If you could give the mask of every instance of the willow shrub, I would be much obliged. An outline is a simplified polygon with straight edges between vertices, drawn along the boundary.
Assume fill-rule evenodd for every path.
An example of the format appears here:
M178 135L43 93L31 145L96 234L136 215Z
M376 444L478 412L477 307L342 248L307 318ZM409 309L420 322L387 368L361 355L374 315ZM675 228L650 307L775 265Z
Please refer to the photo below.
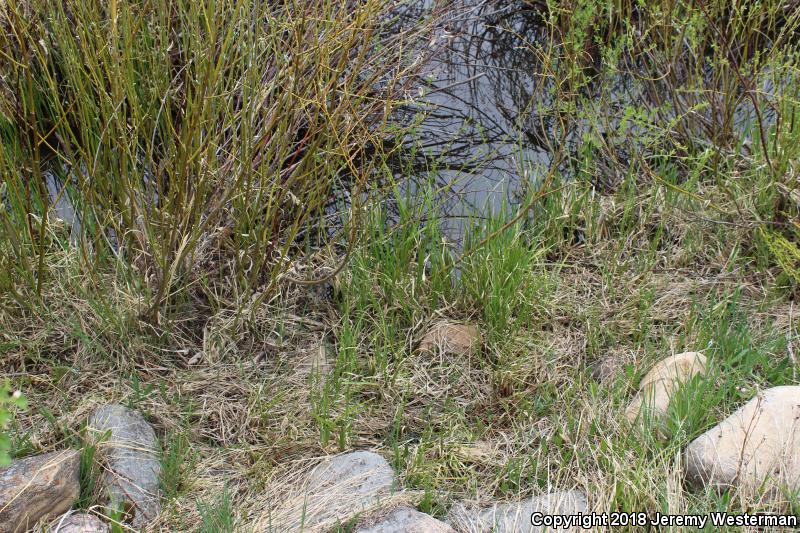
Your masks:
M2 86L0 171L3 182L0 246L4 290L22 306L40 294L47 281L54 244L80 250L85 268L93 275L111 270L142 293L139 315L156 324L189 297L241 309L274 294L277 279L291 267L304 241L322 232L323 210L337 191L357 200L370 190L392 139L402 134L389 119L409 92L410 79L425 57L416 44L427 42L423 24L399 32L392 29L392 6L384 0L346 1L317 0L265 2L249 0L63 0L12 0L0 8ZM66 237L53 216L62 212L67 198L74 212L71 236Z

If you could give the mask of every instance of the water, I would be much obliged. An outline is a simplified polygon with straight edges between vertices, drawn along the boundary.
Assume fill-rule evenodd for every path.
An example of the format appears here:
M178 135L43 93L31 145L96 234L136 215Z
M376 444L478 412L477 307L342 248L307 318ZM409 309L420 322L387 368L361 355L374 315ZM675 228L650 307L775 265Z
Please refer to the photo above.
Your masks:
M635 153L647 157L645 145L650 127L626 118L629 109L652 107L649 96L635 75L598 76L598 84L587 87L582 101L584 117L597 117L591 121L579 116L562 117L556 111L553 97L554 81L542 64L538 47L545 48L550 41L541 6L526 1L464 0L449 2L446 9L438 8L429 0L412 0L399 8L398 28L433 15L437 22L433 40L427 46L435 52L420 77L420 90L413 103L398 114L398 120L413 122L415 117L425 115L412 134L403 139L404 149L393 164L403 192L413 197L422 189L435 188L436 214L443 220L446 237L457 245L464 234L465 217L480 217L491 211L496 212L505 204L517 204L526 191L536 186L555 163L556 151L565 149L567 156L559 162L559 174L568 179L588 170L575 168L586 148L584 139L587 132L603 140L605 153L597 154L588 178L599 187L615 182ZM80 223L67 194L58 195L62 183L50 172L47 183L56 214L80 229ZM750 100L741 95L732 129L744 140L751 138L755 116ZM698 138L704 138L703 125L716 125L713 109L696 109L697 120L692 123ZM759 86L761 94L772 95L777 89L771 79L776 74L766 70ZM339 214L348 203L345 190L330 207ZM693 95L687 93L687 106L707 98L699 92ZM673 110L658 119L663 123L675 117ZM765 120L774 122L774 114L767 109Z
M608 190L621 180L634 157L650 157L646 142L677 117L675 109L665 108L651 118L638 120L630 112L645 113L657 107L648 88L662 91L658 97L670 102L675 88L655 82L642 83L652 65L641 65L641 72L604 73L599 53L592 57L594 81L583 88L578 109L569 117L559 116L554 97L554 78L542 63L542 51L553 45L544 20L544 7L525 1L460 0L449 4L448 13L439 16L434 44L440 48L421 76L425 82L416 105L406 110L408 121L418 110L428 113L412 136L406 139L408 154L418 150L411 163L411 178L405 185L412 194L433 182L437 191L438 214L444 218L447 235L458 244L464 232L464 216L480 217L489 211L497 212L503 204L518 204L523 193L540 184L541 179L557 161L561 178L574 179L579 173L597 188ZM688 107L700 104L686 123L697 140L710 146L708 130L722 127L713 107L701 105L718 96L703 88L681 93ZM755 115L751 101L742 92L731 125L733 136L752 141ZM409 22L434 13L430 0L420 0L406 5L404 13ZM759 84L759 98L776 95L771 73L765 69ZM586 140L587 134L601 140L602 150L594 142L593 164L590 169L578 169L587 151L593 148ZM775 115L767 107L764 118L767 125L774 123ZM408 161L397 174L408 174ZM556 153L563 149L566 157L558 159ZM711 80L715 73L709 68L707 75ZM660 71L651 75L658 80Z
M460 241L465 216L479 216L489 210L498 211L504 203L513 204L526 187L536 180L539 171L546 170L552 162L552 153L544 144L529 136L525 126L530 117L526 113L532 102L531 96L542 83L537 59L532 48L525 45L545 39L540 13L520 2L462 1L452 5L447 14L439 18L433 45L438 51L422 73L423 84L415 106L407 110L407 119L417 112L425 113L425 117L406 142L416 154L411 164L413 178L406 183L412 193L432 183L437 192L438 213L444 217L445 229L453 241ZM411 19L430 13L431 4L424 0L407 6L406 15Z
M52 216L67 223L70 229L70 242L74 244L76 243L81 230L81 223L80 218L76 212L75 207L63 182L53 171L48 169L44 173L44 177L51 206L51 212Z

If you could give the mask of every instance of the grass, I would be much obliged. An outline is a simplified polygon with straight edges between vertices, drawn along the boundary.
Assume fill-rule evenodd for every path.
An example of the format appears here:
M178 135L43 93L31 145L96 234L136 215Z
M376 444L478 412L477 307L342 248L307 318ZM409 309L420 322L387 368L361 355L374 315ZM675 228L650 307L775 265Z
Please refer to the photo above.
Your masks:
M9 452L11 448L11 440L5 432L11 421L14 413L15 408L26 408L26 401L19 391L12 391L9 381L5 380L0 388L0 465L7 465L10 461Z
M455 262L433 225L407 224L387 233L378 213L364 229L382 236L364 240L336 282L334 303L319 305L305 289L293 288L278 305L261 308L258 318L235 332L223 325L208 331L205 343L175 336L167 347L159 338L136 334L124 345L100 327L103 318L86 311L70 286L63 286L63 306L52 307L29 328L21 357L31 376L17 381L31 401L31 410L16 415L19 428L41 428L31 437L33 449L57 447L65 435L58 428L75 428L91 408L113 399L143 411L164 438L163 478L165 511L157 527L181 530L248 530L249 519L271 505L316 456L357 448L375 448L389 459L423 510L442 517L457 500L479 503L577 486L589 492L593 508L674 512L750 508L733 493L698 492L682 486L679 452L691 440L764 387L796 382L796 367L788 353L797 336L794 305L772 269L757 271L755 258L738 251L745 243L702 222L681 220L685 196L676 196L671 207L653 211L635 225L661 227L641 234L659 236L667 229L679 236L653 254L654 246L606 236L631 232L618 226L626 217L608 216L608 209L624 211L629 190L608 203L581 193L577 184L562 193L565 203L581 197L584 244L579 244L553 219L521 223L459 264L460 275L452 274ZM710 358L710 376L689 385L676 397L666 418L629 429L621 416L639 378L654 361L672 353L700 349ZM414 352L415 340L441 316L478 323L486 334L480 351L463 356L431 357ZM66 333L61 350L70 350L66 373L53 364L53 325L74 323L80 308L81 334ZM474 226L469 240L474 243L504 220L499 213L494 219ZM602 362L616 369L603 383L593 378L593 367ZM644 205L665 192L657 185L638 202ZM199 350L209 350L209 360L186 364ZM45 409L56 414L59 424L45 424Z
M0 216L0 366L27 398L28 409L0 419L13 457L82 444L81 426L92 409L113 400L143 412L161 437L163 507L153 531L252 531L257 523L279 532L282 508L320 457L354 449L375 449L390 461L407 491L401 498L440 518L458 503L480 505L577 487L587 492L592 510L676 513L753 510L755 502L734 490L697 489L684 485L681 452L688 443L766 387L797 383L798 151L796 51L791 44L800 15L794 3L754 2L747 8L720 2L633 4L581 0L573 5L545 3L546 42L521 44L542 58L542 84L531 98L532 129L547 127L554 163L547 168L520 160L529 181L518 199L470 217L460 244L452 242L439 215L436 166L414 191L386 165L402 153L385 140L415 133L394 119L416 67L403 39L382 34L386 4L365 1L352 11L337 3L178 2L171 11L157 2L97 4L84 1L3 4L3 81L15 96L3 109L3 212ZM642 376L658 360L681 351L703 351L711 371L681 387L665 417L628 424L622 415ZM479 349L463 354L421 354L414 348L429 326L443 319L478 324L483 334ZM53 219L43 171L60 163L81 171L61 180L84 222L77 237ZM327 229L322 210L337 186L364 200L344 212L338 247L319 243ZM81 508L93 508L92 447L83 446ZM633 76L642 97L617 106L613 88L622 72ZM747 135L732 129L733 116L754 97ZM330 276L330 299L302 280ZM782 89L771 93L753 88L766 77ZM787 494L784 508L797 512L797 497ZM269 20L258 32L249 20Z
M197 507L201 517L202 525L198 531L205 533L213 533L220 532L224 533L233 532L233 514L231 508L231 502L227 491L223 491L217 501L210 503L198 502Z

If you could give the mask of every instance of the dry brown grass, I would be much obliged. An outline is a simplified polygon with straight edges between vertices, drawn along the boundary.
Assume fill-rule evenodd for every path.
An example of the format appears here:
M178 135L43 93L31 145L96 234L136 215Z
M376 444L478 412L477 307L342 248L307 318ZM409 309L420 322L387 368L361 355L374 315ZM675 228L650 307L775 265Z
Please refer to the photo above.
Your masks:
M227 489L237 531L281 530L301 513L304 477L323 457L353 449L371 449L396 462L401 483L407 489L394 497L441 515L456 501L475 506L575 487L588 492L591 509L599 512L622 505L650 511L694 512L715 502L714 496L685 489L679 450L688 437L679 430L631 431L622 415L639 374L656 359L688 349L705 349L709 331L702 319L731 304L731 294L738 293L736 306L763 362L785 360L785 346L764 340L783 336L796 344L796 311L786 293L774 292L774 271L754 269L752 259L732 259L742 229L708 225L705 210L685 218L668 209L639 213L638 231L623 231L616 225L622 214L610 199L594 204L581 224L587 236L586 243L563 243L557 261L543 262L531 272L546 288L530 322L516 325L512 334L487 338L479 350L459 355L421 353L413 349L424 328L444 316L460 318L481 316L458 299L438 309L418 309L407 330L399 331L386 371L378 371L375 350L383 337L379 316L359 330L351 360L341 356L343 324L355 316L343 316L334 301L321 300L312 288L287 284L251 319L235 323L230 313L188 319L171 330L156 332L130 318L135 297L112 278L102 280L114 297L110 308L94 306L80 289L92 281L79 274L78 259L66 252L52 262L61 268L46 288L51 305L38 316L8 306L0 313L4 350L2 367L27 394L31 408L17 416L15 433L21 454L81 445L80 426L94 407L111 402L127 403L144 413L166 445L174 435L186 435L177 488L151 531L196 531L203 524L196 501L214 501ZM319 399L330 379L337 379L343 391L321 415ZM311 502L307 512L353 503L332 494ZM650 253L653 228L668 226L672 237L654 254ZM592 367L611 360L612 376L598 385L591 377ZM347 431L323 443L320 417ZM739 399L731 398L712 405L711 418L723 416ZM739 381L748 391L767 384ZM346 292L349 273L336 282ZM313 530L322 531L335 524L329 520ZM717 389L726 387L725 376L718 376Z

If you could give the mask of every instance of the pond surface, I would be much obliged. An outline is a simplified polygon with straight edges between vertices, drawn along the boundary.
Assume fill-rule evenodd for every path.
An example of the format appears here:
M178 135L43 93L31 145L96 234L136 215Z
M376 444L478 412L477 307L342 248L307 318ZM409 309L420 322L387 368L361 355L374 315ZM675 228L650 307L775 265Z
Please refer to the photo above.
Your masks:
M484 2L467 0L451 5L446 15L440 17L434 43L438 50L422 74L423 82L416 108L424 117L415 131L415 138L406 139L415 155L412 165L414 174L408 184L412 191L433 184L441 214L451 237L457 241L462 233L463 217L500 209L504 203L515 204L519 195L536 177L535 170L549 167L553 155L544 143L537 143L525 127L530 118L526 113L531 104L531 97L542 84L538 61L531 45L545 38L540 12L521 2ZM430 15L431 3L422 0L408 5L409 18Z
M675 118L675 109L664 108L649 126L630 119L631 109L655 109L651 92L656 84L642 85L641 80L651 75L645 65L642 71L595 76L599 83L587 86L582 101L584 116L598 117L589 121L579 116L558 117L553 101L553 76L544 72L541 50L552 44L545 20L544 7L532 1L462 0L448 4L447 11L440 15L429 0L408 3L403 13L412 21L434 14L439 26L432 46L439 48L423 73L424 84L415 108L408 110L408 121L415 111L426 113L412 138L406 139L411 155L411 179L406 184L411 195L434 182L440 212L449 238L457 243L462 239L464 216L480 217L489 211L497 212L503 204L518 204L522 194L538 183L556 161L555 152L564 147L567 158L559 160L559 173L564 179L574 178L586 146L583 136L588 132L602 138L608 161L599 156L588 178L599 186L616 181L635 154L648 153L644 144L649 130L663 128L667 121ZM703 105L716 96L699 88L677 96L687 107L695 105L693 127L710 129L719 126L713 108ZM755 116L750 100L740 93L730 130L745 142L752 140ZM766 70L758 88L759 96L776 94L770 73ZM768 125L774 122L774 113L767 106L762 117ZM674 103L673 94L664 94L664 100ZM697 130L698 140L708 135L705 131ZM562 124L567 124L564 137L560 136ZM562 137L566 146L555 146ZM398 175L408 173L408 165ZM715 73L707 68L709 79ZM675 93L665 85L664 92ZM592 60L602 63L598 55Z
M414 105L406 108L398 119L415 122L420 117L415 131L405 139L401 157L395 166L403 193L418 197L420 189L434 188L437 214L442 221L447 237L457 245L462 239L466 217L479 218L506 205L514 205L553 166L557 149L565 147L568 157L559 161L559 173L568 179L578 171L572 165L581 158L583 135L588 131L601 136L614 153L615 165L628 163L647 132L627 120L625 113L632 107L647 108L647 96L633 75L618 75L597 88L601 109L590 109L588 115L600 117L591 123L577 117L569 117L564 146L557 146L563 117L558 117L553 104L553 77L542 72L542 50L550 40L541 5L529 1L457 0L439 8L430 0L413 0L402 5L399 26L433 16L437 21L435 36L430 46L434 54L422 73ZM80 225L67 194L58 195L62 184L54 174L48 173L48 188L56 215L73 224L73 236ZM754 116L749 100L741 98L733 128L743 139L751 138ZM599 160L590 179L603 181L612 170ZM771 95L775 90L769 79L764 79L759 91ZM341 199L330 206L333 210L342 208ZM711 114L703 119L710 124L717 118ZM774 114L767 109L766 120L774 120ZM590 93L584 105L593 105Z

